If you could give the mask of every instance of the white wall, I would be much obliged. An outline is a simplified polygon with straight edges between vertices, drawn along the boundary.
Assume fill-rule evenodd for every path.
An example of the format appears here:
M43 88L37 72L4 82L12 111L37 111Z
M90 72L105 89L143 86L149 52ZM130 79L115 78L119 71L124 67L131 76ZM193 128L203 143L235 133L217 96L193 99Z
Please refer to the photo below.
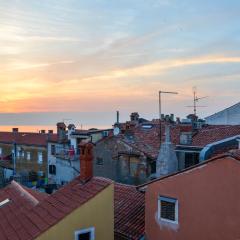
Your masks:
M235 105L222 111L210 116L205 118L206 119L206 123L212 125L240 125L240 103L239 103Z

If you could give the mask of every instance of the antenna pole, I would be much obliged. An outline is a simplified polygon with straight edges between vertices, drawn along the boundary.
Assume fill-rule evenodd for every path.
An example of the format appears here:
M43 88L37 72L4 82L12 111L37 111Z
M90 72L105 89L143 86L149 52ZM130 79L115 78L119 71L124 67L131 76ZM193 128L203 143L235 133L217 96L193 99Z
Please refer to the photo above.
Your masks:
M196 117L196 101L197 103L196 91L194 89L194 114Z

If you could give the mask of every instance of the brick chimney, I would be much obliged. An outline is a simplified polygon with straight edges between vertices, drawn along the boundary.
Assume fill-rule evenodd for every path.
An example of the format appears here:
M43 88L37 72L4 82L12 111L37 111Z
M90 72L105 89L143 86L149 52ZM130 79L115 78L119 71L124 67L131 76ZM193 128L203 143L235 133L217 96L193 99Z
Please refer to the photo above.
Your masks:
M57 124L57 130L58 142L60 142L60 143L65 141L67 139L66 130L66 126L64 122L60 122L58 123Z
M12 132L18 132L20 130L17 128L12 128Z
M79 147L80 149L80 179L84 182L88 181L89 180L93 177L93 144L89 143L80 143Z

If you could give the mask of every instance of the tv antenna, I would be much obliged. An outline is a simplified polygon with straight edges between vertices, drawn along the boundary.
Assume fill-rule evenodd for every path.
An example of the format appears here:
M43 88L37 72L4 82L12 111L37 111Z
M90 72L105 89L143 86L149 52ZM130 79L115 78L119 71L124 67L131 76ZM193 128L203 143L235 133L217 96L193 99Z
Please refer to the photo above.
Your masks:
M72 120L73 119L67 118L63 118L62 120L63 122Z
M197 114L197 108L200 107L207 107L205 106L201 106L197 105L198 101L202 99L206 98L209 96L198 97L197 95L197 91L196 87L193 87L193 106L186 106L189 107L193 108L195 117Z

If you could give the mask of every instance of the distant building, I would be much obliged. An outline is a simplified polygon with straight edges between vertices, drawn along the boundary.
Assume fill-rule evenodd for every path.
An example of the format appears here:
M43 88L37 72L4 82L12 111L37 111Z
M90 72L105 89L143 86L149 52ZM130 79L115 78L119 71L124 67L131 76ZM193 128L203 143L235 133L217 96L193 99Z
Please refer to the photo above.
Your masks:
M216 240L220 239L229 240L239 239L240 233L239 222L240 204L238 200L240 197L240 188L236 187L240 180L240 150L215 157L198 165L153 181L140 187L140 190L145 191L145 225L146 239L151 240L161 239L168 240L176 239L181 240L191 239L198 240L203 240L207 239Z
M1 167L5 169L14 169L14 158L15 160L15 168L16 172L15 176L20 182L28 184L35 182L35 183L44 185L47 180L48 173L47 144L48 141L52 141L57 139L57 135L51 132L51 131L47 133L43 130L39 133L20 132L17 128L13 128L13 132L0 132L0 149ZM10 177L11 174L5 170L6 175L4 177L5 179Z
M240 125L240 102L230 107L216 113L212 115L205 118L207 124L216 125Z
M97 130L99 129L80 130L75 128L74 124L71 124L67 127L64 123L58 123L57 125L58 139L48 140L48 179L50 184L64 185L72 180L78 176L80 172L80 163L79 159L80 155L79 144L85 142L89 142L94 143L102 139L107 137L111 131L111 129Z

